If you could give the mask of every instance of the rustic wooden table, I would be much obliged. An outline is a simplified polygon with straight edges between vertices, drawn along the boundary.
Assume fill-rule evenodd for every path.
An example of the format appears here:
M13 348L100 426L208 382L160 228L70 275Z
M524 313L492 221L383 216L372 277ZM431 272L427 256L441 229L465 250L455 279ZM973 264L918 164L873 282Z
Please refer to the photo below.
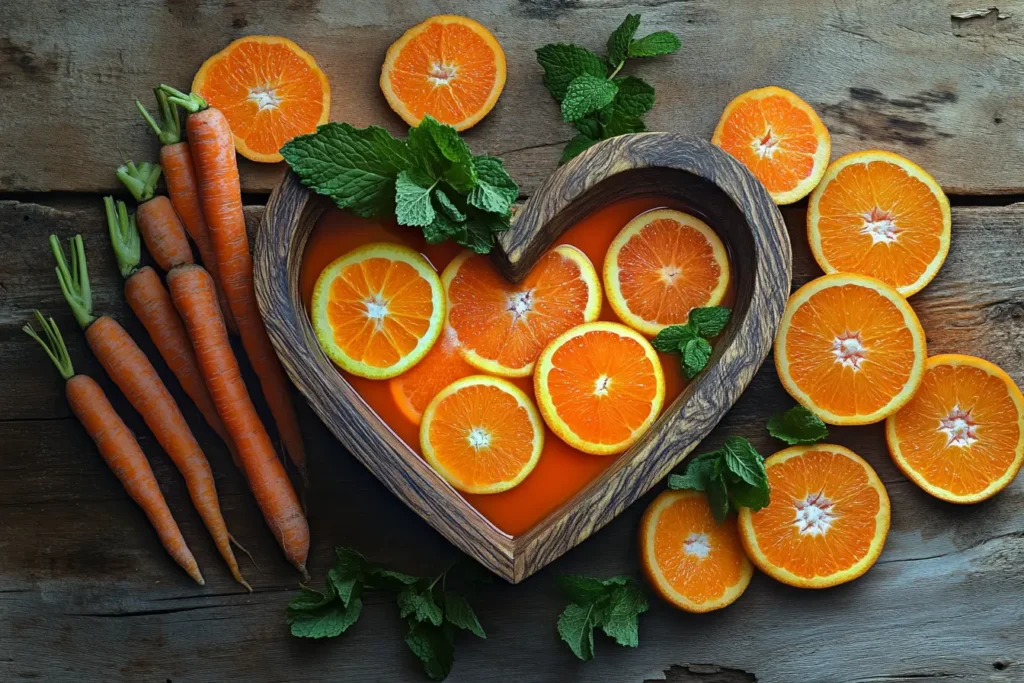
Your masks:
M96 308L120 319L151 356L157 355L125 305L104 229L100 194L117 190L112 170L124 157L153 159L157 148L131 104L159 81L187 86L201 60L241 34L288 34L315 55L332 80L333 119L403 130L376 87L383 51L405 28L436 12L469 14L493 28L509 56L508 85L495 111L467 136L475 151L502 155L527 197L551 171L570 132L543 88L532 50L560 39L603 50L604 38L628 11L642 11L645 29L674 29L684 40L681 53L637 68L658 88L650 128L708 136L725 102L741 91L771 83L793 88L816 107L832 132L835 155L875 146L905 154L932 172L953 197L953 247L940 276L914 300L933 352L968 352L988 357L1024 383L1024 205L1012 203L1024 192L1024 4L1016 0L971 20L952 16L975 7L971 2L784 0L766 4L724 0L617 2L610 0L383 1L369 0L63 2L59 0L6 0L0 9L0 506L0 681L423 681L393 606L371 598L358 625L336 641L308 642L289 637L282 610L297 585L228 456L187 402L181 404L211 458L228 524L249 547L262 571L248 570L254 593L240 592L220 562L173 466L88 352L60 296L45 235L83 233L89 249ZM634 532L649 495L584 544L521 585L487 585L474 600L489 638L460 640L451 681L675 681L791 683L797 681L1024 681L1024 477L990 502L965 508L942 504L909 483L891 464L879 426L833 430L834 440L855 449L877 468L893 500L892 529L880 562L858 582L822 592L796 591L758 574L740 602L720 613L691 617L656 601L641 621L641 647L621 649L599 637L596 662L578 663L554 633L562 603L553 580L556 573L638 574ZM335 545L353 545L371 558L413 573L437 572L458 553L357 464L304 405L301 416L315 474L308 498L313 540L309 569L322 580ZM63 399L62 384L43 355L19 330L35 306L58 318L77 368L99 380L143 446L209 582L200 589L169 561L145 519L102 462ZM791 405L769 362L705 445L715 447L727 434L745 434L766 454L775 446L763 430L768 415ZM281 167L245 165L243 179L253 231ZM794 243L794 287L820 274L805 245L803 204L784 211Z

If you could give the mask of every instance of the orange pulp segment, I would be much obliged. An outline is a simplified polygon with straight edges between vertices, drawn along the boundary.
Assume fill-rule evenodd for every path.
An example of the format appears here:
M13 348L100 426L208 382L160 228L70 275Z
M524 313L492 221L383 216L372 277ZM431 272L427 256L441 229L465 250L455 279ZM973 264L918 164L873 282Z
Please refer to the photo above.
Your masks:
M996 365L977 357L950 354L929 357L921 385L910 402L886 421L886 434L890 452L897 465L909 478L931 495L952 503L974 503L993 496L1010 484L1024 464L1024 396L1010 377Z
M230 123L237 152L248 159L259 162L277 162L283 160L279 149L295 136L314 132L318 126L328 121L330 110L330 87L326 76L310 55L289 39L277 36L247 36L234 41L204 62L194 77L191 90L200 95L212 106L222 111Z
M662 209L644 213L630 221L617 235L608 250L603 269L605 287L609 302L618 317L626 324L651 337L669 325L686 323L691 308L718 305L725 295L729 282L729 267L726 249L716 233L700 219L676 210Z
M632 329L617 323L598 321L572 328L555 339L546 347L538 360L534 380L535 394L544 420L555 434L571 446L586 453L604 455L622 452L643 435L659 415L664 401L665 387L663 371L656 353L647 340Z
M775 363L781 381L791 396L828 423L839 425L866 424L878 422L895 412L910 400L921 381L927 355L924 332L916 315L905 299L889 285L866 276L851 274L835 274L821 277L805 285L790 297L781 322L775 345Z
M498 42L488 29L472 19L454 15L441 15L432 17L408 30L388 49L380 77L380 86L390 106L409 126L416 126L428 115L461 131L470 128L482 119L494 106L505 84L506 72L505 54Z
M744 164L764 185L777 204L790 204L806 196L817 185L825 171L831 152L830 135L814 109L794 93L779 87L770 86L749 91L738 96L727 105L712 136L712 142Z
M451 261L441 276L448 302L448 323L458 338L461 353L468 363L484 372L507 377L527 377L533 372L535 361L548 342L574 326L597 319L601 310L601 288L595 269L587 256L575 246L561 245L543 255L522 282L514 284L504 279L486 256L466 251Z
M890 502L883 484L871 466L852 451L837 445L818 444L787 448L767 458L765 462L771 493L771 504L756 512L744 507L739 511L739 528L746 552L755 565L765 573L786 584L804 588L824 588L851 581L866 572L880 556L890 526Z
M734 519L720 525L716 522L704 493L695 491L668 491L660 493L647 509L642 519L639 533L641 564L651 585L661 597L682 610L699 613L720 609L734 602L746 589L753 575L753 568L743 549Z
M387 379L406 371L424 357L437 340L443 325L445 310L443 290L437 272L420 254L406 246L384 242L367 244L340 257L325 268L318 279L313 292L311 318L315 333L324 351L341 368L356 375L372 379Z
M896 154L873 150L847 154L831 164L809 200L807 215L808 238L816 261L826 273L849 272L870 275L894 287L905 297L921 290L934 278L947 256L950 245L951 217L948 199L935 180L916 164Z
M459 352L457 339L450 328L446 328L436 343L422 360L406 372L388 381L392 396L399 411L414 424L420 424L422 414L431 400L443 389L455 381L477 373L476 369L467 363Z
M543 448L543 425L534 404L523 391L506 380L482 375L475 375L455 381L436 395L424 411L420 431L420 445L425 458L443 478L460 491L477 494L494 494L511 489L525 479L537 464Z

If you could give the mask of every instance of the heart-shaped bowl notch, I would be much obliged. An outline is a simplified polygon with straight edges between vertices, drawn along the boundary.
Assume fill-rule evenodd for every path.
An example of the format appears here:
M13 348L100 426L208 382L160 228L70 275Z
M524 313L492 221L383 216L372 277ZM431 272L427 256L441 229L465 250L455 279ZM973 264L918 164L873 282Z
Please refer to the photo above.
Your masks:
M706 141L668 133L644 133L620 136L595 145L557 170L518 212L492 254L496 266L509 280L520 280L559 235L588 214L608 204L631 197L656 196L672 201L713 227L726 244L732 265L735 300L731 322L717 342L707 368L669 405L647 433L577 494L527 532L514 537L498 529L442 478L380 419L320 349L302 299L299 278L305 242L331 201L309 191L290 171L271 195L255 245L255 287L268 332L288 374L332 433L392 492L456 546L506 580L518 583L590 536L660 481L706 436L741 395L768 353L788 295L791 275L791 250L783 219L764 187L739 162Z

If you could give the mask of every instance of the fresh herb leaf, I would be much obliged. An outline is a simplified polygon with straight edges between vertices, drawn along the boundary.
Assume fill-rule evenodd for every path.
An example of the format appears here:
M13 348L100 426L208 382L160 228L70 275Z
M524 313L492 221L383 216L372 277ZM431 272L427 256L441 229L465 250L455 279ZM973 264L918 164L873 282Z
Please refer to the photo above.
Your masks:
M754 486L742 481L728 483L729 498L732 505L733 509L738 511L739 507L747 507L754 511L759 510L767 506L770 502L770 490L768 486Z
M701 336L709 338L716 336L722 332L730 319L731 315L731 309L726 307L716 306L714 307L703 307L692 309L689 314L688 321L692 321L696 326Z
M668 31L660 31L648 35L642 38L632 41L628 50L628 57L650 57L674 53L681 48L681 41L676 35Z
M435 188L437 181L432 181L426 173L418 170L402 170L395 181L396 216L399 223L403 225L422 227L430 225L435 220L435 212L431 199L431 192Z
M666 353L673 353L680 352L688 342L697 338L697 332L695 327L688 324L684 325L670 325L662 329L651 341L653 347L658 351Z
M508 213L512 205L518 197L519 189L517 185L505 170L500 159L488 156L481 156L473 158L473 165L478 182L469 194L467 200L470 205L493 214L504 215Z
M559 617L557 624L557 628L560 638L567 643L575 656L581 660L588 661L592 659L594 655L593 630L595 626L594 617L594 604L580 605L572 603L565 608Z
M712 352L712 347L707 338L720 333L727 323L731 313L730 309L722 307L693 308L689 314L687 323L682 325L671 325L661 330L652 340L652 344L656 350L666 353L679 352L682 356L682 367L687 378L691 379L706 367Z
M722 449L724 461L729 471L736 475L743 481L753 486L767 488L767 475L762 456L757 452L749 441L741 437L731 436L726 439Z
M618 89L616 83L603 77L599 77L588 74L584 74L574 79L569 85L561 105L563 120L567 122L573 122L612 103Z
M747 507L757 511L770 503L770 489L763 458L745 438L728 437L720 450L702 454L691 459L684 473L671 475L668 482L669 489L679 490L690 489L706 492L711 510L720 524L725 519L730 509Z
M640 78L630 76L615 79L618 89L612 104L613 112L624 118L640 119L652 108L655 102L655 89Z
M292 635L297 637L314 638L322 638L335 637L344 632L356 622L361 614L362 602L359 596L355 595L346 606L339 601L332 601L316 609L308 610L295 610L289 607L287 619Z
M453 626L470 632L480 638L486 639L486 634L474 611L465 597L460 594L448 591L443 594L444 609L444 619Z
M549 44L536 50L538 62L544 68L544 83L556 101L562 103L569 85L576 78L585 74L597 77L604 77L607 72L606 64L599 56L589 50L573 44Z
M477 185L477 178L473 164L474 158L468 146L453 127L441 123L427 115L417 127L410 129L407 143L416 165L432 179L443 180L460 192L469 192Z
M586 137L585 135L579 134L572 138L563 150L559 163L560 165L565 163L598 142L599 140Z
M417 621L426 621L438 627L442 624L444 617L443 611L434 599L433 584L420 587L418 583L407 587L398 594L397 601L401 618L411 618Z
M640 24L640 15L628 14L622 23L610 36L607 44L608 58L612 65L616 67L620 65L628 56L630 45L637 30Z
M691 459L684 473L670 475L668 485L670 489L679 490L686 490L690 489L702 492L706 491L708 483L716 474L721 463L717 452L701 454Z
M633 584L627 584L616 588L610 599L610 605L601 615L600 625L605 634L614 639L619 645L627 647L638 647L638 618L640 614L648 610L649 606L646 598L640 590Z
M587 661L594 657L593 630L598 627L622 646L636 647L638 643L638 616L649 608L647 600L630 577L614 577L603 579L582 575L559 576L557 582L563 594L570 602L560 616L557 625L559 635L579 659Z
M413 653L422 661L425 674L432 680L439 681L445 679L450 672L454 662L454 646L448 629L411 619L407 619L408 629L405 638L405 642Z
M768 420L767 431L774 437L791 445L816 443L828 436L828 429L824 422L807 408L798 405L787 411L775 414Z
M574 603L583 604L599 600L609 592L609 586L624 585L627 580L627 577L612 577L607 580L585 575L561 575L556 578L556 582L564 597Z
M308 611L314 611L330 603L335 597L330 584L328 584L328 590L325 594L305 586L301 586L299 595L291 599L288 606L289 610L297 612Z
M402 590L407 586L415 584L419 579L415 577L400 572L374 567L370 573L369 581L373 588L398 592Z
M709 342L701 336L687 341L683 349L683 360L684 372L688 380L691 379L706 367L712 352L712 348Z
M452 221L457 222L463 222L467 219L466 215L444 191L441 187L434 188L434 198L436 199L441 211Z
M716 520L721 525L727 517L730 510L730 503L728 487L722 472L716 472L707 480L705 491L709 505Z

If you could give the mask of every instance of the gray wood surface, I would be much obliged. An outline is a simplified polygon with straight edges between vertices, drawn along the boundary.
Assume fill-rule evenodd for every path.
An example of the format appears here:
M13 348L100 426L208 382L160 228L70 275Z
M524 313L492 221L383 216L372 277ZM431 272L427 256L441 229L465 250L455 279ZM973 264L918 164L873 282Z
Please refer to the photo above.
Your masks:
M835 155L875 145L907 155L932 172L949 192L961 194L1021 193L1024 189L1023 93L1024 89L1024 1L1004 0L997 11L961 20L951 15L991 5L963 0L775 0L769 4L735 0L456 0L295 0L284 2L189 0L88 1L4 0L0 23L0 138L4 144L0 191L105 191L116 186L113 170L124 156L140 159L156 156L157 144L131 104L135 96L150 101L149 88L162 81L186 88L203 60L242 34L271 33L292 37L317 58L333 84L332 119L402 131L405 125L388 108L376 82L385 50L406 28L435 13L469 14L494 30L508 57L508 82L495 110L467 135L475 151L500 155L528 194L551 172L572 129L559 121L557 106L543 88L533 49L550 42L571 41L603 51L606 38L628 10L643 12L642 32L671 28L684 43L679 55L628 67L656 85L658 100L649 118L650 129L709 136L726 102L745 90L773 83L793 89L818 109L832 134ZM269 191L280 177L281 167L244 163L243 180L247 191Z
M239 593L190 504L179 475L91 357L61 300L45 243L46 233L85 232L98 308L119 318L147 351L152 351L120 296L120 279L107 248L99 199L69 199L40 204L0 201L0 681L113 682L424 681L404 643L396 608L378 596L369 600L360 623L336 641L304 642L288 636L283 609L296 583L228 455L189 406L184 411L210 456L228 525L253 554L262 572L245 566L255 593ZM903 478L886 455L881 427L833 428L832 440L855 449L877 467L893 502L892 529L880 562L860 580L821 592L793 590L757 574L746 594L724 612L688 616L653 598L651 611L641 617L639 649L618 648L599 635L595 662L579 664L555 635L554 624L562 607L553 576L572 572L639 575L634 533L650 493L589 540L517 587L499 581L483 587L473 599L489 637L459 639L452 681L635 683L665 679L679 683L835 683L936 680L1014 682L1024 679L1024 601L1020 580L1024 553L1024 478L984 504L962 508L935 501ZM988 357L1024 384L1024 204L953 208L953 249L937 279L914 299L933 352L969 352ZM347 454L304 404L300 414L314 477L308 496L313 543L309 565L315 581L323 580L335 544L353 545L377 560L411 573L437 573L459 554ZM198 588L165 556L142 514L126 496L64 404L62 384L44 356L18 330L34 305L58 318L78 369L98 379L144 448L209 583ZM732 433L750 437L764 454L778 447L763 431L768 414L791 406L769 362L703 447L712 448ZM819 274L805 243L802 207L784 211L794 243L794 286Z

